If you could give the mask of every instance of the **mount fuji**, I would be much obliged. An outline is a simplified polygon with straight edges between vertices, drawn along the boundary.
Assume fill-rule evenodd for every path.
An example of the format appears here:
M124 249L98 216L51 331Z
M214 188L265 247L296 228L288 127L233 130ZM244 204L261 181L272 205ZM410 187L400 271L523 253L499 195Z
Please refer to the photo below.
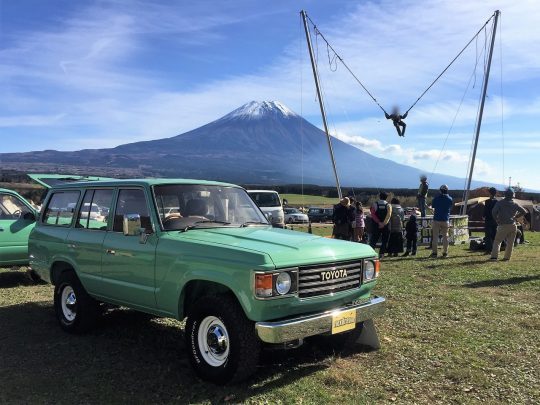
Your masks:
M264 184L269 185L306 183L324 186L334 184L334 177L325 133L279 102L275 101L251 101L221 118L183 134L163 139L130 143L107 149L90 149L68 152L50 150L33 152L0 154L0 163L4 169L14 169L30 171L46 171L129 177L168 177L209 179L244 184ZM421 170L374 156L332 137L337 168L342 185L348 187L410 188L416 187ZM463 188L463 179L442 175L435 175L429 180L433 184L447 183L451 188Z

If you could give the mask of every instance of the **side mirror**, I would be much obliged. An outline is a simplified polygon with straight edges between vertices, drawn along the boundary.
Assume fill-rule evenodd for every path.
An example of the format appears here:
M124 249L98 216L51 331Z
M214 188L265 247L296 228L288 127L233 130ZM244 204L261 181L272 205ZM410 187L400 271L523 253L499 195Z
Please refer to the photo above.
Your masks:
M29 211L29 212L24 213L23 218L24 220L34 222L36 221L36 217L35 213Z
M146 243L147 237L146 231L141 225L141 219L139 214L124 214L123 219L123 234L126 236L140 236L140 243Z

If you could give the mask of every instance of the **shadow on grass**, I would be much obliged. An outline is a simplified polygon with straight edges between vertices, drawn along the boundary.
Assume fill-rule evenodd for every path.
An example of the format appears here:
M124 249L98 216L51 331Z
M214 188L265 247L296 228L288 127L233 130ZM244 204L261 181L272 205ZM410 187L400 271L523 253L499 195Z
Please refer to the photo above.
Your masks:
M505 285L513 285L522 283L530 281L540 280L540 275L535 275L533 276L514 277L503 279L486 280L470 283L464 284L464 287L471 288L493 287Z
M5 288L13 288L21 286L26 286L38 284L42 284L42 281L34 281L26 270L12 270L0 272L0 289Z
M111 310L104 315L96 329L85 335L73 335L63 332L57 323L51 302L39 303L29 303L0 308L0 357L2 361L0 367L0 402L52 402L61 403L82 401L92 403L131 402L144 403L177 402L222 402L230 398L235 402L242 402L254 395L263 394L331 366L333 357L308 344L294 350L264 350L258 371L252 379L239 385L222 387L198 380L192 370L185 352L184 333L178 322L156 318L134 311L123 309ZM70 389L66 391L65 384L69 381Z

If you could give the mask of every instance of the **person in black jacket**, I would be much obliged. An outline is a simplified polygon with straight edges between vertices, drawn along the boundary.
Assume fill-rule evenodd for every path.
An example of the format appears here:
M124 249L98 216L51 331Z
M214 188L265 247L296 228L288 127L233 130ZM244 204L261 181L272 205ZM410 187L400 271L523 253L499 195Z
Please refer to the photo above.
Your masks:
M334 224L333 237L336 239L350 240L352 235L351 234L352 229L351 224L355 219L354 212L350 205L350 201L348 197L345 197L340 200L340 203L334 206L334 210L333 219Z
M497 201L496 197L497 191L493 186L489 190L490 195L489 199L485 201L483 216L485 223L485 236L484 240L486 253L491 253L493 242L495 238L497 231L497 223L493 217L492 211Z
M417 238L418 226L415 214L410 216L405 228L406 232L406 241L407 241L405 254L401 255L406 258L409 254L416 255L417 249Z
M398 108L394 107L391 114L387 114L385 111L385 115L386 119L390 119L392 120L397 132L399 137L404 137L406 128L406 124L402 121L407 117L408 113L407 111L404 115L400 115Z

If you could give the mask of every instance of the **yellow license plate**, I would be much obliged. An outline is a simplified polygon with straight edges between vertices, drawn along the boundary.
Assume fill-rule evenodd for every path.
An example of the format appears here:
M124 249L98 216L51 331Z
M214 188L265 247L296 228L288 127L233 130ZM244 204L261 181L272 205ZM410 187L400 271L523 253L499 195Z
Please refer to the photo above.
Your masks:
M354 329L356 324L356 310L351 310L349 311L341 312L332 316L332 334L335 334Z

